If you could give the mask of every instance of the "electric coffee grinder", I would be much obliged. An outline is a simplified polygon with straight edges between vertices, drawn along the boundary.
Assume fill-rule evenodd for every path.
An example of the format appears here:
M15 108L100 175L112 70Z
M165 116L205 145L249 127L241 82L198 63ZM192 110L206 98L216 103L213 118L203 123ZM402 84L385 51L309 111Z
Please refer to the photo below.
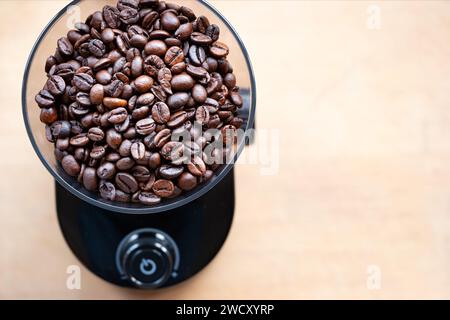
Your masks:
M117 0L78 0L69 4L56 15L42 32L32 50L25 70L22 93L23 115L28 134L35 151L43 164L56 180L56 207L60 227L67 243L77 258L92 272L103 279L120 286L152 289L174 285L196 274L212 260L224 243L232 223L235 202L233 169L234 161L223 165L215 172L213 178L187 193L154 206L146 206L134 203L109 202L83 188L76 180L65 173L54 157L54 146L46 140L44 125L39 121L39 110L33 98L47 78L42 68L47 57L53 54L57 40L70 29L67 22L75 8L81 15L80 20L84 21L89 14L100 9L105 5L115 5ZM242 128L247 130L253 127L256 97L254 76L247 52L240 38L226 19L206 1L182 1L198 15L206 16L221 28L221 40L230 47L228 59L233 66L245 102L239 114L244 121ZM235 161L245 145L245 141L239 141L234 157Z

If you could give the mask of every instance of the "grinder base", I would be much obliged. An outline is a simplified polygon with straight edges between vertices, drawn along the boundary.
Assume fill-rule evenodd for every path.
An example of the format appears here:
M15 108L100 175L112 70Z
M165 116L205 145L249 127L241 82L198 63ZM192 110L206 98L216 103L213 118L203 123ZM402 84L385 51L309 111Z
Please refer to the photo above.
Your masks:
M56 199L58 220L65 239L74 254L88 269L101 278L117 285L129 287L151 288L171 286L185 280L200 271L211 261L221 248L227 236L232 223L235 202L234 187L234 174L232 169L229 174L205 195L185 205L169 211L149 214L128 214L109 211L89 204L81 200L56 183ZM153 246L151 250L147 250L149 245ZM145 256L145 252L149 252L150 256ZM154 277L160 277L157 282ZM154 282L149 284L144 282Z

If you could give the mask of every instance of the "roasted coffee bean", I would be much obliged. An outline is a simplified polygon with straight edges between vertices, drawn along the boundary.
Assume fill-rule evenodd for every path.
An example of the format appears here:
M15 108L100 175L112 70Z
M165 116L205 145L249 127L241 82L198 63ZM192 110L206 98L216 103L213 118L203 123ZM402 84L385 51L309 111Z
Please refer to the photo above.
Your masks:
M148 42L145 46L144 51L147 56L154 55L161 57L164 57L166 52L168 48L165 42L160 40L153 40Z
M209 72L216 72L218 67L218 63L217 59L211 57L207 57L205 61L202 65L202 67L206 69Z
M125 85L121 80L114 80L108 85L104 87L105 93L108 96L114 98L118 98L122 95Z
M206 100L208 95L206 90L202 85L198 84L196 84L192 89L191 95L192 93L192 98L199 104L203 104Z
M204 48L200 46L195 45L191 45L189 49L189 58L191 62L192 63L197 66L201 66L206 59L206 54Z
M49 127L50 129L51 134L54 138L63 139L69 137L71 132L71 126L70 122L66 121L56 121Z
M117 123L114 126L114 128L117 132L122 133L128 130L129 126L130 128L131 117L132 116L128 115L127 116L123 122Z
M36 95L35 100L36 102L40 108L49 108L54 106L55 104L55 99L51 93L49 91L45 90L42 90Z
M89 92L92 87L94 84L94 79L89 75L85 73L77 73L79 74L75 74L73 78L73 83L80 91Z
M187 103L189 99L189 94L188 94L184 92L180 92L172 95L167 99L167 104L171 110L175 110L184 107Z
M163 129L155 135L153 139L152 144L148 143L149 146L152 147L160 148L164 146L171 138L171 133L170 129Z
M236 78L234 74L232 73L227 73L223 79L223 83L225 84L227 88L231 89L235 87L236 85Z
M210 115L210 118L208 124L207 122L207 127L211 129L214 128L219 128L222 124L222 123L218 115L216 114L212 114L214 115Z
M170 118L170 110L168 106L163 102L157 102L152 108L152 116L153 120L160 124L164 124L168 122Z
M115 199L114 200L119 202L123 202L126 203L131 201L131 199L130 195L124 192L119 189L116 189Z
M176 46L178 47L182 47L183 44L179 39L172 37L168 38L167 37L164 41L168 47Z
M57 43L58 49L61 54L65 56L70 56L73 54L74 50L72 43L65 37L61 38L60 38Z
M81 37L82 35L79 31L75 30L69 30L67 34L67 39L69 40L72 45L76 43Z
M143 76L139 76L134 82L134 85L136 89L139 93L144 93L149 91L153 84L153 79L150 77L146 75L141 75Z
M189 172L195 176L202 176L206 171L206 166L202 159L198 156L194 156L191 160L187 165Z
M175 35L175 37L181 41L185 41L188 40L193 32L193 27L192 23L184 23L186 24L182 24L176 31L174 35Z
M128 76L121 72L117 72L119 73L115 73L112 79L115 81L118 80L122 82L126 85L128 85L130 82L130 80Z
M161 152L160 153L163 157L165 159L169 161L176 161L183 157L184 153L184 146L181 142L171 141L169 142L168 142L161 148Z
M181 125L173 129L172 134L173 137L185 137L183 136L189 134L192 124L189 120L188 120ZM185 112L187 113L187 117L189 118L189 113Z
M169 68L161 68L158 72L158 81L166 93L171 94L172 94L172 89L170 81L172 80L172 74Z
M119 27L120 26L120 22L119 18L120 12L116 7L106 5L103 9L103 17L106 23L109 27L114 29Z
M178 186L183 190L185 191L189 191L193 189L197 186L197 178L193 175L191 173L185 172L181 174L177 181Z
M208 123L210 119L210 117L208 109L206 106L199 106L201 107L197 108L195 116L195 120L201 125L204 125Z
M101 40L106 44L112 43L114 40L115 35L113 30L110 28L105 28L101 33Z
M128 9L138 9L139 7L140 0L119 0L117 4L117 8L121 11Z
M87 107L91 106L90 94L83 92L79 92L76 96L76 102L82 106L86 106Z
M103 56L105 54L106 50L106 48L104 44L101 40L97 39L92 39L94 40L89 41L88 49L94 56L99 58Z
M167 65L172 66L183 61L185 57L184 56L183 50L179 47L173 46L174 47L170 47L167 51L164 58L164 61Z
M107 143L112 149L116 150L120 145L122 141L122 136L114 129L109 129L106 133L106 141Z
M122 10L119 17L122 22L122 23L126 24L131 25L139 21L139 14L137 10L132 8L130 8L128 9Z
M62 151L68 149L70 145L69 140L69 138L65 138L63 139L57 139L55 144L56 148Z
M83 162L87 160L89 156L89 154L85 148L79 147L80 148L76 148L74 152L74 156L77 161ZM81 172L80 173L81 175Z
M197 45L204 46L206 46L212 43L213 42L211 38L207 35L203 33L199 32L193 32L190 37L191 42Z
M147 182L150 178L151 174L149 169L144 166L140 165L139 165L132 168L131 171L132 176L139 182Z
M105 200L114 201L115 199L116 194L116 190L115 186L111 183L106 181L103 181L100 183L99 190L101 197L105 199Z
M122 170L128 170L132 168L135 164L135 161L130 157L124 157L117 161L116 165L117 169Z
M133 110L132 114L132 118L135 120L141 120L145 118L147 118L150 113L150 108L147 106L142 106L144 107L139 107Z
M64 156L61 162L61 164L66 173L71 176L76 176L80 173L81 167L74 157L71 155L67 155L65 156Z
M46 88L51 94L55 96L59 96L63 94L65 90L66 86L64 79L59 76L55 75L51 77L50 77L47 82L46 84Z
M112 124L119 124L124 122L128 117L128 113L126 109L124 108L116 108L111 111L108 117L108 121Z
M172 12L168 11L161 16L161 24L164 30L170 31L174 31L179 27L180 23L180 22L177 16Z
M89 143L89 139L85 133L82 133L71 138L70 141L70 145L77 147L85 146Z
M69 107L69 111L72 115L77 116L83 116L89 113L90 110L88 106L86 106L82 105L77 102L73 102Z
M155 205L161 202L161 198L153 193L152 192L142 191L139 194L139 200L142 204L147 205Z
M208 71L202 67L191 65L190 64L186 66L186 72L193 77L200 79L204 78L208 76Z
M48 73L52 68L53 67L58 63L57 58L56 60L55 56L49 56L46 61L45 68L45 72Z
M142 27L146 29L150 29L158 17L158 13L156 11L152 11L145 15L145 16L142 21Z
M144 61L142 57L141 56L137 56L132 60L131 67L131 73L134 78L136 78L143 74L143 67Z
M238 129L242 127L243 123L243 122L242 118L236 117L234 117L229 123L229 124L234 126L234 127Z
M155 181L152 188L154 193L158 196L164 198L170 197L174 191L174 186L172 182L169 180L161 179L156 181Z
M141 142L134 142L131 146L131 153L132 157L136 160L140 160L144 158L145 154L145 145Z
M196 21L198 31L202 33L205 33L207 28L210 24L210 23L207 17L203 16L199 16Z
M159 153L152 153L150 156L148 164L150 168L154 169L158 168L161 164L161 158Z
M136 124L135 128L137 133L141 135L148 135L152 133L155 129L156 125L153 119L149 118L144 119L140 120L136 123Z
M96 72L100 70L108 68L112 63L112 60L108 58L101 58L103 59L99 59L95 65L94 64L93 71Z
M185 73L180 73L182 74L176 75L172 78L171 85L173 90L178 91L187 91L192 89L195 84L194 80L189 74Z
M147 43L148 41L147 37L143 35L139 34L136 34L132 36L130 40L130 44L134 47L139 49L143 49Z
M128 62L132 62L134 58L142 56L140 50L134 47L132 47L127 51L126 58Z
M221 129L221 133L224 146L225 145L231 145L231 144L235 143L237 137L236 136L236 128L232 125L226 125Z
M211 78L207 85L206 89L208 94L209 95L210 95L215 92L220 88L220 82L215 78Z
M215 24L210 24L206 29L205 34L211 38L213 40L211 41L216 41L219 39L220 33L220 28Z
M186 70L186 64L185 62L181 62L174 65L170 68L171 73L174 74L179 74Z
M153 77L155 77L160 69L165 67L165 63L164 62L159 56L155 55L150 55L145 59L144 64L144 71L149 75Z
M241 106L243 105L243 101L242 97L236 89L237 88L235 88L231 91L230 96L232 103L236 105L237 106Z
M184 111L178 111L170 117L169 121L167 122L167 126L170 128L174 128L178 127L187 121L188 117L186 112Z
M209 50L210 53L213 57L218 58L222 58L227 56L229 52L229 49L227 45L221 42L217 41L213 43Z
M191 8L185 6L181 6L179 10L181 13L189 19L189 21L194 21L196 18L196 16L192 9L189 9Z
M97 105L102 103L103 102L104 94L104 87L100 84L96 84L91 88L90 93L90 100L92 104Z
M97 176L101 179L110 179L115 175L116 169L114 164L110 162L105 162L97 168Z
M88 167L84 169L82 178L83 184L83 185L86 189L90 191L94 191L97 190L98 186L98 181L95 168L89 167Z
M154 85L151 89L151 91L154 95L159 101L166 101L167 97L166 91L160 86L158 85Z
M166 165L162 165L159 169L158 171L160 176L165 179L174 179L181 175L183 173L184 169L182 166L176 166Z
M122 35L124 34L121 34L117 36L116 35L115 42L117 50L123 54L124 55L126 54L127 50L129 47L125 39L127 39Z
M105 157L105 160L109 162L115 163L122 158L120 156L117 152L112 151L112 152L107 153Z
M40 112L40 121L46 124L51 124L57 120L58 116L57 110L55 108L51 107L52 108L42 108Z
M101 129L97 127L94 127L90 129L87 135L90 140L96 142L102 141L104 139L105 135L102 129Z
M130 127L123 133L123 137L127 139L134 139L136 136L136 131L134 127Z
M131 147L132 143L131 141L127 139L128 140L123 140L123 141L120 146L118 151L119 153L122 157L126 157L131 155Z
M112 75L106 70L101 70L95 74L95 79L99 84L106 85L110 83L112 78Z
M60 162L61 162L63 158L67 155L69 154L65 151L61 151L60 149L55 149L54 151L55 159Z
M115 181L117 186L124 192L129 194L132 193L136 192L138 189L138 184L135 178L131 175L127 173L121 173L123 172L116 174Z
M103 100L103 105L107 108L111 110L117 108L123 108L127 106L128 105L128 101L124 99L116 98L105 97Z
M207 170L203 176L199 178L199 181L200 183L205 182L209 180L213 177L213 171L211 170Z

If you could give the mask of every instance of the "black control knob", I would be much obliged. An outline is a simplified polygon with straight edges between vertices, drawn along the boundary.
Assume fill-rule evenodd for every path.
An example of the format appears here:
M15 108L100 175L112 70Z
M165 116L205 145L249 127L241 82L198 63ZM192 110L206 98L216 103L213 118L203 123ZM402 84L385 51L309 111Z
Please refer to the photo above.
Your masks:
M165 284L171 276L175 274L174 269L177 261L178 250L173 240L166 234L158 230L150 229L144 229L135 231L124 238L117 250L117 255L118 268L121 275L137 287L146 289L157 288Z

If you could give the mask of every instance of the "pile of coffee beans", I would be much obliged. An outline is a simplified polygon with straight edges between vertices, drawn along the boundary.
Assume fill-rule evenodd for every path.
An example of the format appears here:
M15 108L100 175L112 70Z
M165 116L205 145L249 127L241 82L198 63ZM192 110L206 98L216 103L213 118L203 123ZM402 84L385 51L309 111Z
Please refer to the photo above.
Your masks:
M231 64L227 60L229 49L226 44L219 41L220 29L204 16L198 16L188 7L156 0L119 0L116 6L106 6L90 15L84 23L79 23L57 42L56 52L46 60L45 69L48 79L43 89L36 95L35 100L40 108L40 119L46 126L46 138L55 145L55 156L67 174L76 178L87 190L96 192L106 200L124 202L137 202L147 205L154 205L167 198L174 198L208 180L222 163L218 161L211 163L210 158L223 159L230 148L215 148L207 155L204 150L219 138L224 145L230 144L232 135L244 123L237 113L243 103ZM190 141L180 141L179 136L186 132L190 134ZM209 129L216 129L221 135L206 134Z

